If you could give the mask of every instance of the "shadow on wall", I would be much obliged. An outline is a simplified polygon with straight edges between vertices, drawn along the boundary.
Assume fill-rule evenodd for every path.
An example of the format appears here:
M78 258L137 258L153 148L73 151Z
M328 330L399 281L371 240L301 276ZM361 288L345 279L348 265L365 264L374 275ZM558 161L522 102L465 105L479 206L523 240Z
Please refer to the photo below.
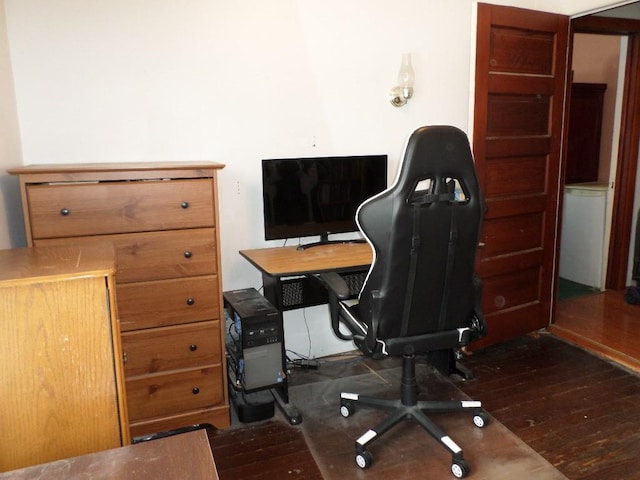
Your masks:
M8 231L8 239L10 243L6 248L16 248L28 246L25 232L20 190L18 177L10 175L2 175L0 178L0 191L2 195L6 219L6 227Z

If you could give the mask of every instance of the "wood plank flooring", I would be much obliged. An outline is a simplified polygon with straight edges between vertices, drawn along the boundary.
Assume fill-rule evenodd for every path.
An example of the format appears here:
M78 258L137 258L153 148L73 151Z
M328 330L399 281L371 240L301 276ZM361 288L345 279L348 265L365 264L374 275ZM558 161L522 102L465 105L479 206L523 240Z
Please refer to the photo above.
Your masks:
M322 480L322 476L310 451L307 446L301 430L289 428L284 422L269 422L250 425L245 428L237 428L225 431L207 430L218 473L220 480L245 480L278 479L285 478L303 480Z
M624 292L607 291L600 293L559 301L556 308L555 323L549 328L552 333L600 354L640 373L640 343L639 339L640 323L640 305L631 305L624 302Z

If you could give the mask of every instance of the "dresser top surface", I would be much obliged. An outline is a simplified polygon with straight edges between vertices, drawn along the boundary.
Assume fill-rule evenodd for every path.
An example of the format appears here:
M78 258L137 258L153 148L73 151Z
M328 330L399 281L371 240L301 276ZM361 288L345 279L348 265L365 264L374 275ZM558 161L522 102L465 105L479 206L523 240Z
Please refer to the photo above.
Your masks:
M55 280L62 278L74 278L80 276L100 276L113 275L115 271L115 258L113 247L109 245L105 245L98 248L94 247L67 246L22 248L0 250L0 282L3 284L20 283L26 280L33 281L34 279Z
M151 162L107 163L68 163L27 165L6 170L12 175L19 175L33 181L60 180L69 180L104 179L109 180L135 178L143 179L181 177L185 178L192 177L213 177L216 171L224 168L223 163L201 161L199 162Z
M23 184L71 182L119 181L142 180L152 180L200 178L215 178L218 170L222 169L225 165L215 162L200 161L202 162L146 162L124 163L89 163L67 164L35 164L9 169L8 173L19 176Z
M209 161L200 161L196 162L140 162L106 163L48 164L33 164L7 170L11 174L17 175L38 173L89 172L137 171L162 170L206 169L222 169L225 165L217 162Z

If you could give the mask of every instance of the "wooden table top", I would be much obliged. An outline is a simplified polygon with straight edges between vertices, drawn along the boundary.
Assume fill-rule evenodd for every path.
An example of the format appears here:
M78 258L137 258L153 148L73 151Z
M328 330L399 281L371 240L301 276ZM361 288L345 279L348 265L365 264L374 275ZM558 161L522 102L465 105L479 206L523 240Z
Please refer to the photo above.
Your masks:
M295 246L241 250L239 253L263 273L272 276L302 275L327 271L338 271L361 267L368 267L372 261L372 249L368 243L337 243L317 246L300 250Z
M190 432L100 452L29 467L0 474L0 479L4 480L83 478L109 478L125 480L152 479L166 479L170 480L187 479L218 480L216 468L205 429Z
M54 280L65 277L74 277L91 274L101 276L115 273L115 254L112 245L107 244L103 246L87 247L69 245L50 247L21 248L0 250L0 282L6 285L11 284L19 284L24 281L32 282L34 278L50 279Z

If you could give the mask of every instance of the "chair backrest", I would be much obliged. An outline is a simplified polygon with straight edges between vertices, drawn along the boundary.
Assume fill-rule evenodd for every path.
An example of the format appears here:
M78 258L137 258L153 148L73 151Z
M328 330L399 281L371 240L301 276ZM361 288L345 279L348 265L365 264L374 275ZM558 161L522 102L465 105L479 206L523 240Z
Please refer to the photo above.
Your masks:
M372 292L376 291L379 296L377 322L377 338L383 341L387 339L420 335L468 326L477 304L474 267L483 207L473 159L465 132L450 126L430 126L417 129L408 140L396 180L391 187L363 203L356 214L358 224L363 234L374 250L374 260L360 295L360 318L370 325L372 314Z

